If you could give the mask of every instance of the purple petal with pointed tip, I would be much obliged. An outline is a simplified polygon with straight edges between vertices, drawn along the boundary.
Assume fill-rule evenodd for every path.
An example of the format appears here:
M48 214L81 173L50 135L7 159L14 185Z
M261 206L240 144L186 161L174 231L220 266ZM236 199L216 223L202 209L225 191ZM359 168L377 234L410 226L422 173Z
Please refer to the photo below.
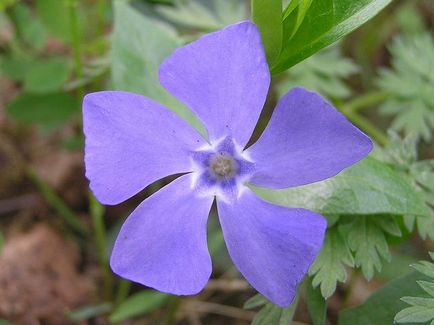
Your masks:
M257 142L245 151L255 163L256 172L251 180L251 184L272 188L284 188L302 185L318 181L334 176L344 169L361 160L372 150L373 143L368 137L352 124L328 102L316 93L300 88L294 88L283 97L279 102L266 129Z
M99 201L105 204L117 204L134 195L151 183L163 177L174 174L191 171L191 163L188 152L206 143L198 133L184 121L172 112L155 102L142 96L126 92L116 91L104 91L86 95L83 104L83 114L84 132L86 137L85 153L86 176L90 181L90 187Z
M225 240L230 256L239 270L253 287L274 303L280 306L286 306L290 304L296 294L296 289L316 257L322 245L326 228L326 221L322 216L304 209L292 209L271 204L258 198L250 189L246 188L237 201L230 204L217 200L219 216Z
M171 56L164 61L160 67L159 74L160 82L169 92L194 111L205 125L211 142L225 136L232 136L240 146L244 146L250 137L258 119L267 95L270 81L270 75L259 32L257 28L253 23L246 21L228 27L220 31L208 34L193 42L176 50Z
M147 199L131 214L123 225L113 249L110 264L114 272L125 278L167 293L182 295L196 294L206 285L211 273L211 261L207 247L206 225L209 212L214 198L212 196L200 197L191 189L191 175L183 175Z

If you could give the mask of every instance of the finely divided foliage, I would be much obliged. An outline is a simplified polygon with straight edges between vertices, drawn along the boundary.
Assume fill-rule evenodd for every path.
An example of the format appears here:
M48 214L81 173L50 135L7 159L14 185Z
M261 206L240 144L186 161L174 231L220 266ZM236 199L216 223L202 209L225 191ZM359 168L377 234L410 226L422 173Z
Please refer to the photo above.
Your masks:
M385 114L394 116L392 127L397 130L403 130L406 134L415 136L423 139L427 141L431 139L434 126L434 98L433 94L434 84L434 45L433 36L429 33L425 33L412 37L399 37L395 38L390 48L393 60L391 69L385 69L381 71L378 81L379 87L390 94L389 98L385 102L381 107L381 112Z
M405 308L396 314L394 321L398 323L425 323L430 322L431 325L434 325L434 263L426 261L421 261L411 266L421 273L430 278L430 281L420 280L416 282L423 290L425 294L423 297L407 296L402 297L401 300L412 306ZM430 253L431 258L434 259L434 254Z

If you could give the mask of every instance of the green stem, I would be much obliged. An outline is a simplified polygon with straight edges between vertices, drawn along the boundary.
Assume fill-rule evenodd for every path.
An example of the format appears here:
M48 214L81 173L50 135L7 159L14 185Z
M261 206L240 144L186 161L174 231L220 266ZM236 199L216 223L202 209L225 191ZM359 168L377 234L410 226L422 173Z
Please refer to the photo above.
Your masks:
M169 299L167 307L168 309L164 318L162 321L162 324L167 325L175 324L176 319L176 315L178 311L180 306L181 300L178 296L171 296Z
M78 26L78 16L77 9L78 5L77 0L68 0L69 7L70 25L71 36L74 61L75 75L76 79L82 79L82 72L81 51L81 43L80 34ZM84 88L82 85L78 90L80 99L84 96Z
M126 280L121 280L119 284L118 289L116 296L115 302L115 306L118 306L125 301L125 300L128 296L130 290L131 284L131 282Z
M351 110L345 110L347 111L342 110L342 111L346 116L346 117L359 127L369 135L378 143L383 146L387 145L388 143L388 137L380 130L366 118Z
M101 204L97 202L93 195L89 192L89 197L90 211L95 235L95 239L97 248L99 264L103 272L103 296L106 300L110 300L112 293L113 277L112 277L108 262L107 247L107 239L105 227L103 218L105 209Z
M376 104L385 100L389 95L387 92L381 91L374 91L376 92L371 92L356 98L343 106L342 108L342 112L357 112L362 109L365 108L371 107L372 105Z
M62 217L69 226L78 233L83 236L88 235L88 230L85 224L76 216L74 212L57 194L48 184L38 177L36 173L32 169L28 168L26 171L27 175L37 188L46 201L47 201L60 217Z
M104 36L105 22L106 4L107 0L99 0L98 5L97 3L98 9L98 17L97 32L96 37Z

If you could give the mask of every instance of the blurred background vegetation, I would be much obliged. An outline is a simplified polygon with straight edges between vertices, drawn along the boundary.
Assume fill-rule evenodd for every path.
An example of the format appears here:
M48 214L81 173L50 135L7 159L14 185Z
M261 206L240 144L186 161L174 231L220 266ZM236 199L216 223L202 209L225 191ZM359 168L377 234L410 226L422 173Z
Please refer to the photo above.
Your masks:
M112 243L124 219L139 202L166 183L168 179L157 182L137 196L118 206L103 208L89 193L83 169L83 137L81 129L81 103L83 95L89 92L108 89L127 90L147 95L170 107L194 125L198 125L191 113L161 89L157 77L158 64L177 47L195 39L202 34L250 17L250 1L234 0L143 0L130 3L120 0L0 0L0 318L13 324L101 324L122 322L138 324L248 324L255 316L255 312L242 306L255 293L239 276L228 258L214 211L209 220L209 245L214 265L213 277L206 289L196 297L178 298L153 291L116 278L108 268L108 258ZM338 43L317 53L289 70L275 76L267 104L256 132L256 137L265 126L277 99L295 85L314 89L328 98L354 123L371 136L380 145L392 148L385 155L406 170L417 171L416 160L434 158L434 47L433 39L434 2L430 0L396 0L376 17ZM340 284L328 303L328 322L335 324L340 309L360 304L385 282L410 272L409 263L425 257L424 252L434 249L434 243L406 233L401 240L386 238L392 246L392 263L386 263L369 283L358 270L352 270L347 284ZM306 305L299 304L295 319L302 323L312 323ZM434 172L424 169L423 186L434 190ZM434 233L433 223L418 227L423 239ZM246 307L260 306L257 302ZM426 201L434 202L433 196Z

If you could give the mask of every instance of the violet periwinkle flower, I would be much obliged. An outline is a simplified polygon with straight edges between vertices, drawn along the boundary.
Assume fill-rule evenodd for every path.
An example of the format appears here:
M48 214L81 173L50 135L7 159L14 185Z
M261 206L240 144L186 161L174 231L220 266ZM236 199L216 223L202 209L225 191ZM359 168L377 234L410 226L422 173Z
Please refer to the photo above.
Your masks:
M321 248L326 228L326 220L316 213L300 208L289 208L268 203L255 195L248 184L275 189L304 185L331 177L365 157L372 148L372 141L319 95L301 88L290 90L278 103L267 127L257 142L245 149L260 115L270 84L270 75L259 32L253 23L245 21L207 35L177 50L161 64L159 72L160 82L170 93L191 109L207 128L208 141L171 111L148 98L122 91L105 91L88 94L83 102L86 174L93 192L101 203L115 205L133 196L150 184L166 176L180 173L184 174L142 202L124 223L114 246L110 263L113 271L122 277L167 293L182 295L196 294L204 288L210 276L212 268L207 245L206 227L208 215L215 198L225 242L230 255L237 268L252 286L275 304L285 306L293 301L297 288Z

